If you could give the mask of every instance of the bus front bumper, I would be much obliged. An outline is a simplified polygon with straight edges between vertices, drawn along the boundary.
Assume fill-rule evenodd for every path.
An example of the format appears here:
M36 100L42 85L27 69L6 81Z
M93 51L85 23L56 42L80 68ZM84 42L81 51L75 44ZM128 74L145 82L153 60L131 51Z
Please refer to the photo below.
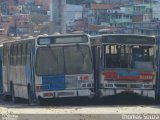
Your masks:
M107 96L114 95L126 92L129 93L135 93L142 96L154 98L155 100L155 90L151 89L150 90L140 89L133 89L129 90L123 89L114 89L110 88L112 89L100 89L99 92L99 97L103 97Z
M89 89L85 89L81 90L68 90L54 91L45 91L37 92L37 94L36 95L38 99L38 97L45 98L53 98L68 97L89 97L89 98L94 96L94 92L93 92Z

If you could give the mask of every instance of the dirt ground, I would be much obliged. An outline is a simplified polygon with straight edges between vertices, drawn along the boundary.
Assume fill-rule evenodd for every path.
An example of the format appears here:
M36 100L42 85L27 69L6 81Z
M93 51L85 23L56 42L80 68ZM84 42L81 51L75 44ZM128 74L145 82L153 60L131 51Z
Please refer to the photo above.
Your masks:
M160 106L159 104L155 104L153 100L152 99L144 98L140 98L133 96L126 96L128 97L122 96L117 96L119 97L106 98L97 102L94 102L90 100L84 101L86 100L68 100L54 101L48 101L49 103L53 102L55 104L46 104L42 106L32 105L27 104L23 101L19 103L15 104L14 104L10 102L0 101L0 115L2 115L2 120L35 120L33 119L42 120L93 120L124 120L122 119L131 120L146 120L147 117L144 115L153 115L149 116L147 120L160 120ZM10 119L4 119L3 116L6 115L10 115ZM13 117L18 117L14 115L18 115L19 118L24 118L22 119L13 119ZM125 116L131 114L133 116ZM152 116L154 115L158 115L156 116Z

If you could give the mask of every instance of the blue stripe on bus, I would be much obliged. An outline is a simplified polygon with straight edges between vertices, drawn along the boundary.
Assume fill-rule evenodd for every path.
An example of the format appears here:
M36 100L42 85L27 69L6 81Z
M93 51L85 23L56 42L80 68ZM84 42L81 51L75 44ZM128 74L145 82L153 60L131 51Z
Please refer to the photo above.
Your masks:
M52 90L64 90L65 88L65 76L63 75L57 75L55 76L42 76L42 82L43 90L49 90L47 91Z
M124 71L119 71L118 74L120 76L139 76L141 74L138 72L134 71L130 72Z

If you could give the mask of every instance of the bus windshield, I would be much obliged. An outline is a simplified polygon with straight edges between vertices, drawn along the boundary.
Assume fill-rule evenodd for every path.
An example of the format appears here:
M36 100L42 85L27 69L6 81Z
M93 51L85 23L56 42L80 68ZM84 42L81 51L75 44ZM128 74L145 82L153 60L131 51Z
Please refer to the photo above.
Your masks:
M47 47L42 47L38 48L37 52L36 69L37 75L58 75L67 74L71 75L72 74L88 74L92 72L92 67L91 56L90 51L88 46L72 46L54 47L51 46Z
M154 66L154 48L153 46L149 46L133 45L118 45L112 44L110 45L104 45L104 67L107 68L131 68L149 70L153 70Z

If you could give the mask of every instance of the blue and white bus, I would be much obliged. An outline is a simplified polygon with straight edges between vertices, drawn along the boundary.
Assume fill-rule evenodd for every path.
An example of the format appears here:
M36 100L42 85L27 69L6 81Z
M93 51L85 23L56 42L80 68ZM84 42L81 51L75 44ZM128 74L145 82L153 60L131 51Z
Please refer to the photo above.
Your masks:
M16 103L17 98L23 98L28 99L30 103L36 100L40 101L45 98L71 97L92 97L94 94L94 76L92 64L92 54L91 50L90 41L88 35L83 34L79 34L73 35L50 35L49 36L43 35L36 38L9 42L3 43L4 48L3 49L3 79L4 95L8 95L12 96L12 101Z
M115 95L124 92L136 93L140 95L153 98L160 101L160 45L160 38L157 36L138 35L130 34L101 34L103 35L99 35L91 37L91 41L93 50L95 74L96 88L96 92L98 96L103 97L111 95Z

